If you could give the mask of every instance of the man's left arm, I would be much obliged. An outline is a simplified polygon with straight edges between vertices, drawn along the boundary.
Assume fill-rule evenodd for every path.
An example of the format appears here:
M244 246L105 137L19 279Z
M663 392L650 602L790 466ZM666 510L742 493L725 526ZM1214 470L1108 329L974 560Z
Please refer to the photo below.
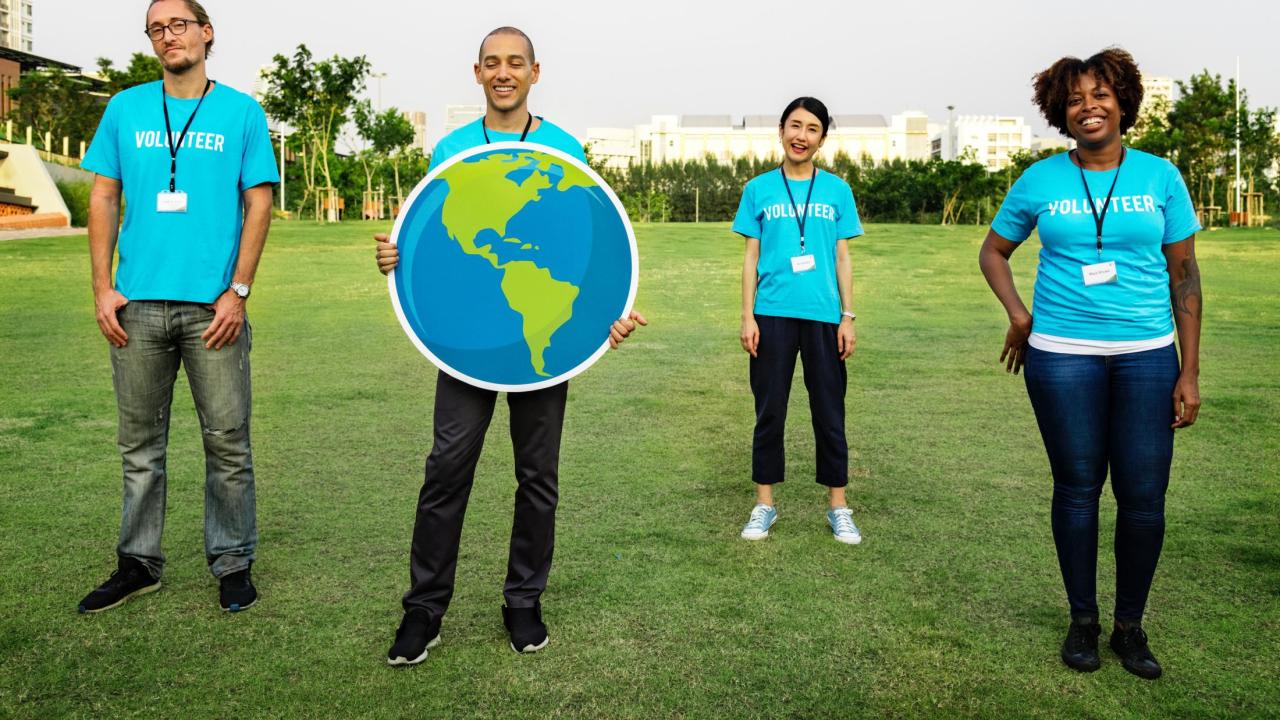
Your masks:
M232 281L252 286L258 265L265 243L271 219L273 192L272 183L263 183L243 191L244 217L237 260ZM202 336L207 348L218 350L236 342L244 325L246 299L238 296L234 291L227 289L218 298L212 307L216 315Z

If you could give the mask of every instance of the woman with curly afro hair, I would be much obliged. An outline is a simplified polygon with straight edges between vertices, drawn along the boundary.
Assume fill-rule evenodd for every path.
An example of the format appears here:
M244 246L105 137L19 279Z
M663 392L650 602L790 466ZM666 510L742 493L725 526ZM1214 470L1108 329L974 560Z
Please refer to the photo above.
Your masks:
M1164 505L1176 430L1194 424L1199 408L1198 375L1202 296L1193 238L1200 227L1182 176L1167 160L1123 146L1123 135L1135 122L1143 93L1140 73L1131 55L1113 47L1084 60L1065 57L1034 77L1034 99L1048 123L1076 141L1076 150L1049 157L1031 166L1010 189L980 250L980 268L1010 318L1000 360L1014 375L1025 366L1025 382L1053 474L1052 530L1072 618L1060 655L1075 670L1091 671L1099 668L1098 639L1101 632L1096 594L1098 503L1109 470L1117 508L1115 537L1116 579L1114 626L1109 643L1128 672L1151 680L1162 674L1141 623L1164 537ZM1035 228L1039 232L1040 248L1033 311L1028 312L1014 285L1008 259Z

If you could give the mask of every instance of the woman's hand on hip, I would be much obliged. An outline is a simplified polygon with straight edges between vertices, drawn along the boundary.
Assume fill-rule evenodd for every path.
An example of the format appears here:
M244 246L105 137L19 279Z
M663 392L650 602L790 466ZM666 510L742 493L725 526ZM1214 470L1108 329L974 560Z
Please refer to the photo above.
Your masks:
M1030 314L1023 317L1012 318L1006 336L1003 350L999 360L1006 365L1006 371L1015 374L1019 373L1025 361L1025 357L1028 346L1028 339L1031 332L1032 320Z

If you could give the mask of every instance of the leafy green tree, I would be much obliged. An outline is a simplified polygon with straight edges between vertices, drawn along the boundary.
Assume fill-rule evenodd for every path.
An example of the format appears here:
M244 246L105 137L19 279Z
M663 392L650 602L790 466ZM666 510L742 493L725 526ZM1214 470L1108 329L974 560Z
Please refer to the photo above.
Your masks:
M305 185L299 208L306 208L307 202L319 194L318 179L322 176L325 188L335 188L334 147L339 133L350 119L359 95L364 91L371 67L365 55L347 58L336 55L326 60L315 60L306 45L299 45L292 58L277 54L273 59L274 65L264 73L268 88L263 98L263 108L269 116L294 128L299 145ZM326 219L336 220L336 210L330 208Z
M108 95L113 96L117 93L128 88L163 79L163 67L160 61L153 55L135 51L131 57L128 66L123 70L116 69L110 59L103 57L98 58L97 63L99 76L105 81Z
M57 143L63 137L91 139L104 110L103 104L91 94L92 86L88 79L56 68L51 68L23 73L18 84L7 91L15 105L8 117L19 126L31 126L36 135L42 138L48 132Z
M389 164L392 169L398 207L403 201L403 197L400 179L400 166L406 152L414 139L414 130L412 125L399 110L393 107L377 114L367 100L357 106L355 113L355 124L361 136L370 146L373 160Z

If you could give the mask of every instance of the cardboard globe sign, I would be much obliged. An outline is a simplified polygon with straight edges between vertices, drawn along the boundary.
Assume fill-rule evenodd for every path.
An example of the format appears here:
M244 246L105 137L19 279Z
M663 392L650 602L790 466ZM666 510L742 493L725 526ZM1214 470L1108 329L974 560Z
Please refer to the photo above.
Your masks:
M610 325L630 312L638 283L638 254L633 231L623 207L605 181L581 161L553 148L526 142L503 142L480 146L453 156L426 176L413 190L395 223L391 241L398 246L399 264L389 277L389 289L397 316L414 345L445 373L477 387L502 391L531 391L560 383L588 369L608 348Z

